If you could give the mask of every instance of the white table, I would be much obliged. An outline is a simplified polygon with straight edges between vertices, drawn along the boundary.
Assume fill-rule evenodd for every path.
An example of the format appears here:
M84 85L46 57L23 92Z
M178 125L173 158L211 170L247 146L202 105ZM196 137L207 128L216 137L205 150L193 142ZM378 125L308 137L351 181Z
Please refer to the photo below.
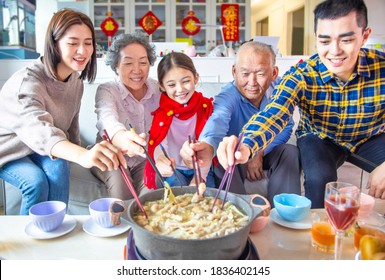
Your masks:
M124 247L126 242L127 234L123 234L112 237L98 237L92 236L83 231L83 223L89 218L88 214L83 216L73 216L77 222L75 229L66 235L52 239L34 239L28 236L24 231L25 227L30 221L30 217L26 216L0 216L0 257L6 259L14 260L19 259L25 260L30 259L44 260L55 259L67 259L106 260L124 260Z
M54 239L40 240L31 238L24 231L25 227L30 221L30 217L26 216L0 216L0 258L14 260L19 259L26 260L35 259L40 260L57 259L116 260L124 260L124 248L127 238L127 232L113 237L98 237L92 236L83 231L82 225L90 216L85 216L73 216L77 222L75 229L66 235ZM311 247L310 238L310 229L304 230L289 229L276 224L270 221L263 231L250 235L251 239L257 248L260 258L264 260L271 259L279 260L288 259L304 260L311 259L334 259L332 254L317 251ZM344 247L343 258L353 260L356 252L353 247L353 242L352 237L344 239Z

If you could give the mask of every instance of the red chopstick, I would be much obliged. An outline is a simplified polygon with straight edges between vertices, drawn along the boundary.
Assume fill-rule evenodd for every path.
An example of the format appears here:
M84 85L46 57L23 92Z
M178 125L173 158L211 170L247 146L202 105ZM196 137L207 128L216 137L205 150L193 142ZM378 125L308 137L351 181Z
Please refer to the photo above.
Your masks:
M146 219L148 219L147 213L146 212L136 193L135 189L129 179L125 171L124 167L120 164L119 165L119 170L125 182L131 193L134 197L137 203L144 215L145 215ZM106 130L103 130L103 139L107 141L112 144L112 142Z
M214 207L220 193L226 181L227 180L224 198L223 199L221 208L223 209L227 196L231 183L235 167L235 163L234 165L228 167L223 177L217 192L212 206L210 210L211 211L212 211ZM234 155L236 151L239 151L241 142L244 134L243 131L239 136L235 149L234 153Z

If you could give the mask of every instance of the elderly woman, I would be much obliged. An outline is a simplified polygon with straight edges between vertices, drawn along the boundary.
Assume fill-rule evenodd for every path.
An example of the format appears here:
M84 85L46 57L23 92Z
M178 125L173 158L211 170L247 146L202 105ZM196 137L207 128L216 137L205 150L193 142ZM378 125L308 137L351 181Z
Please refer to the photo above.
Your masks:
M143 182L143 176L145 161L143 146L146 146L147 134L152 122L152 113L159 105L160 94L157 81L148 77L150 68L156 62L156 56L154 48L148 41L147 36L140 32L130 34L121 34L115 37L106 56L106 62L117 75L114 81L103 83L97 88L96 99L97 127L99 131L97 142L101 141L105 129L114 145L121 150L123 154L127 155L127 174L138 194L145 189ZM133 198L122 177L118 170L104 172L92 167L93 174L106 184L110 196L116 198L124 200Z

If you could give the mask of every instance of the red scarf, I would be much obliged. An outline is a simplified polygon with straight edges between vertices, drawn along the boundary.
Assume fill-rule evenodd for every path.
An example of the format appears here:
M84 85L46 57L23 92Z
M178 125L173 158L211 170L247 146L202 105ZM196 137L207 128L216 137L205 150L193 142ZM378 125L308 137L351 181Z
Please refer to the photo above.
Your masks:
M148 146L148 152L152 159L154 159L154 150L163 140L167 135L173 119L175 117L181 120L187 120L197 114L197 120L195 130L196 138L197 140L207 120L212 113L213 109L212 98L207 98L202 95L202 93L195 91L186 106L171 99L165 94L161 95L159 108L152 113L153 117L152 125L150 131ZM155 180L156 174L149 161L147 159L144 174L144 184L150 189L156 189L156 185Z

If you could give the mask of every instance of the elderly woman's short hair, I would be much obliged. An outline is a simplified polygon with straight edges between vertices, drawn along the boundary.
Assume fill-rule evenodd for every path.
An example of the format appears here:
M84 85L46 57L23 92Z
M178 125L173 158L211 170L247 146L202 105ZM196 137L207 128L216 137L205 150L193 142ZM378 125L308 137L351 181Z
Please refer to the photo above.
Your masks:
M117 74L116 69L118 66L120 59L120 51L127 46L134 43L142 45L145 48L150 65L153 66L156 60L156 56L155 47L151 42L150 44L148 37L144 32L140 31L135 32L130 34L120 34L115 37L114 38L110 47L107 52L105 60L106 65L109 65L113 71Z

